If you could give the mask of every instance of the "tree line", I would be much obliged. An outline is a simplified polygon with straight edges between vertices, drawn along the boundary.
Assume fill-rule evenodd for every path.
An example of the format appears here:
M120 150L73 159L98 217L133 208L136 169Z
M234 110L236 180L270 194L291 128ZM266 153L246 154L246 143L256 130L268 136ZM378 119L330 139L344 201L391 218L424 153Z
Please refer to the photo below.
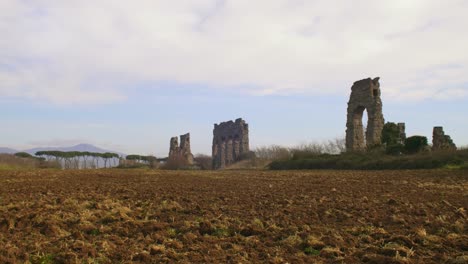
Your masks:
M48 161L55 161L60 164L63 169L98 168L101 160L105 169L106 168L116 166L120 157L117 153L113 153L107 152L106 153L71 151L66 152L64 151L39 151L35 153L36 156L44 158Z

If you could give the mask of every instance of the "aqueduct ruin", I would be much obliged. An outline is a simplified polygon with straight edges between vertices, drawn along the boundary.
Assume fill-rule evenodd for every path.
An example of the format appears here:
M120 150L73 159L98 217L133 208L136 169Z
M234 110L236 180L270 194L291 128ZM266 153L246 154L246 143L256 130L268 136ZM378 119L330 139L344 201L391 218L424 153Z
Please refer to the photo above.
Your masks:
M384 124L384 119L382 111L382 106L379 77L373 79L369 78L358 81L354 83L351 89L352 90L349 102L348 101L346 132L346 147L347 151L363 151L372 146L381 144L381 135ZM364 130L363 122L362 122L364 110L367 110L368 119L366 132Z
M243 119L239 118L234 121L223 122L214 125L212 150L213 168L216 169L223 168L233 163L238 161L249 152L249 128L247 123Z
M169 159L183 159L188 165L192 165L194 162L194 158L191 152L190 141L190 133L186 133L188 134L181 135L180 138L180 146L178 143L178 138L176 137L172 137L170 141Z

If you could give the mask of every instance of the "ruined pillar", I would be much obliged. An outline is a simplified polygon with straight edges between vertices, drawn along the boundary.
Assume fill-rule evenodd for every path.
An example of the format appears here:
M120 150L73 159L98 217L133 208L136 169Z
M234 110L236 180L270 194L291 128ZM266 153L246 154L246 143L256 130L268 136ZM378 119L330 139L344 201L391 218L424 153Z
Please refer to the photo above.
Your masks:
M228 139L226 145L226 157L225 157L227 165L228 164L230 164L234 163L234 154L233 143L232 139Z
M216 159L220 162L217 164L215 164L219 167L214 167L215 169L220 168L224 168L226 165L226 143L227 142L223 141L220 146L221 152L220 150L219 157Z
M170 140L170 144L169 157L173 157L177 155L178 155L179 151L178 137L172 137Z
M434 127L433 132L433 143L432 150L434 151L447 150L452 151L457 149L457 148L450 136L445 134L443 127L439 126L438 127Z
M194 161L194 158L191 152L190 141L190 133L186 133L188 134L181 135L180 138L180 146L178 143L178 138L176 137L172 137L170 143L169 159L175 159L180 160L187 164L188 165L193 165Z
M346 145L347 151L364 151L369 147L381 144L381 135L384 124L384 119L382 111L382 106L379 77L372 79L370 78L356 81L351 88L351 93L349 103L348 101L346 132ZM367 129L365 132L362 119L364 111L367 111L368 116L367 125Z

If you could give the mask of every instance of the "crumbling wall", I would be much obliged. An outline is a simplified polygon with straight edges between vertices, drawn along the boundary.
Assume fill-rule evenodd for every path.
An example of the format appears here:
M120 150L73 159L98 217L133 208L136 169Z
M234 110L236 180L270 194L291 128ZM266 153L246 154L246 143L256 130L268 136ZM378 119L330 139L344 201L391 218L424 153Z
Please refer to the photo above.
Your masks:
M370 78L356 81L351 88L351 93L349 103L348 101L346 132L346 145L347 151L364 151L368 147L381 144L381 136L384 124L384 119L382 111L382 106L379 77L372 79ZM368 118L367 129L364 135L364 127L362 121L364 110L367 110Z
M433 151L446 150L457 150L456 146L450 136L445 134L443 127L434 127L433 132L433 144L432 149Z
M180 138L180 146L178 143L178 138L176 137L172 137L170 141L169 159L173 159L174 160L176 159L182 161L188 165L193 165L194 161L194 158L191 152L190 141L190 133L186 133L188 134L181 135Z
M212 156L214 169L220 169L240 160L243 156L248 154L250 150L249 147L249 128L247 123L243 119L239 118L234 121L223 122L214 126L213 135Z
M178 137L172 137L170 140L170 144L169 157L173 157L179 154L179 150Z

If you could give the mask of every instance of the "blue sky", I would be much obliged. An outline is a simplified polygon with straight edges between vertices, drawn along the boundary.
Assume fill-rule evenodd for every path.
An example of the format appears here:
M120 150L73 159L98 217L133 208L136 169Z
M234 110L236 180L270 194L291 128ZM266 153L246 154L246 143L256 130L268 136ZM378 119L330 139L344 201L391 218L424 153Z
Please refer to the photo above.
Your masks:
M1 122L0 145L19 149L40 146L66 146L78 143L88 143L127 153L167 155L170 137L188 132L192 133L192 149L194 153L211 153L212 124L242 117L250 124L252 147L273 144L289 145L343 137L345 132L346 105L353 82L363 78L380 76L385 117L387 121L406 122L408 135L420 134L431 137L433 126L442 125L458 145L468 145L468 125L466 121L468 88L468 37L466 33L468 5L467 1L352 1L311 1L293 0L245 1L241 0L159 1L119 1L101 0L92 2L47 0L39 1L7 0L0 3L0 116Z

